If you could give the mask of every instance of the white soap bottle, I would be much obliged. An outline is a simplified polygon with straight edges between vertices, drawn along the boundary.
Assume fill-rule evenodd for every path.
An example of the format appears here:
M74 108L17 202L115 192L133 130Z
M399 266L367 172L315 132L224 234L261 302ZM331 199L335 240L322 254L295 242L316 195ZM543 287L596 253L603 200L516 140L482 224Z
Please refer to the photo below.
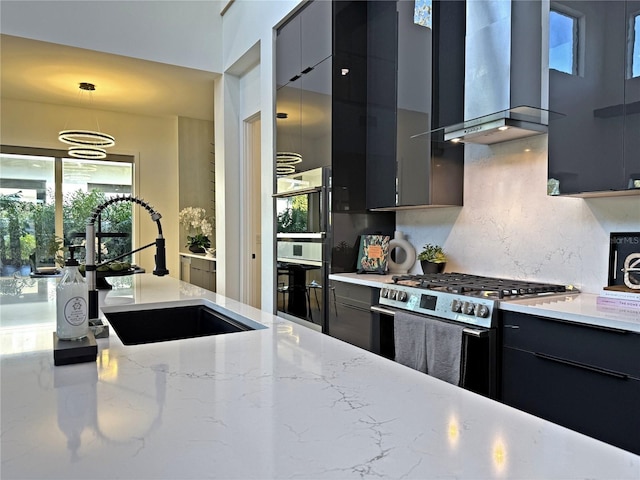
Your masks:
M56 291L56 303L57 321L56 334L60 340L77 340L86 337L88 333L88 317L87 286L84 279L80 273L78 267L78 261L74 259L74 246L69 247L70 253L70 258L65 262L65 266L62 278L59 282Z

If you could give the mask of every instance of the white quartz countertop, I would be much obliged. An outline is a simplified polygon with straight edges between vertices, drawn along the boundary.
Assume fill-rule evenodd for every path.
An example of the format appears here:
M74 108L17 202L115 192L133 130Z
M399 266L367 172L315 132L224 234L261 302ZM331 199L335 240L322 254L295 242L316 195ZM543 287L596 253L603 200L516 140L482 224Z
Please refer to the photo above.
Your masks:
M211 261L217 261L217 259L215 256L211 256L207 254L196 254L189 252L180 252L179 255L184 257L197 258L198 258Z
M600 305L596 302L599 295L584 293L579 294L559 295L553 295L527 299L504 301L500 301L499 309L505 311L511 311L591 325L615 328L640 333L640 310L621 307L615 307ZM354 273L328 275L329 279L364 285L381 289L385 283L391 283L393 275L361 275Z
M171 278L143 274L119 278L118 288L102 293L101 305L113 309L159 305L165 302L201 303L263 324L267 329L144 345L124 346L113 331L108 339L98 339L98 361L54 368L52 348L56 279L0 280L1 401L1 479L204 479L346 478L573 479L640 479L640 457L461 389L312 330Z

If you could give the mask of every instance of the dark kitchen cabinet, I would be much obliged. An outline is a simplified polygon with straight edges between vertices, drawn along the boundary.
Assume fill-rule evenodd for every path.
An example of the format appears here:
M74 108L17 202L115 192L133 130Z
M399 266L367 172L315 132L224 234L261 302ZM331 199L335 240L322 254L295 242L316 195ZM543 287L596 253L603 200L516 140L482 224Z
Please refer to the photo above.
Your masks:
M331 56L332 52L332 7L331 2L323 1L314 1L309 3L297 14L278 30L276 45L276 84L278 88L295 81L319 63Z
M464 145L445 144L436 134L423 134L437 127L461 120L463 115L464 68L465 2L433 2L433 29L414 23L413 3L404 1L377 1L368 3L368 42L367 87L368 110L367 139L367 209L391 209L434 205L462 205L463 165Z
M372 314L370 308L373 304L377 304L379 296L379 289L356 284L332 280L330 284L328 327L327 333L334 337L369 351L374 351L376 339L372 325Z
M380 232L391 236L395 228L395 216L393 212L369 212L366 207L367 133L367 8L368 1L341 1L329 2L314 0L278 30L276 40L276 76L279 80L276 101L276 143L278 152L292 151L302 154L302 161L295 166L297 171L304 171L323 166L331 166L331 218L325 241L328 250L331 273L354 272L360 235ZM298 34L290 31L300 32L302 45L330 45L330 56L320 60L310 71L305 67L313 62L300 61L292 68L286 59L280 59L291 47L281 43L290 43ZM314 14L319 17L313 29L304 27L307 18L311 24ZM322 58L327 51L324 46L314 58ZM307 41L307 34L322 39ZM315 3L323 4L318 11L312 7ZM297 71L302 68L300 77L289 74ZM327 11L331 15L326 23ZM327 33L331 41L326 43Z
M587 196L604 192L616 193L631 189L640 189L640 61L634 51L633 38L640 36L638 16L640 0L616 1L569 1L553 2L552 7L575 18L579 35L574 36L575 59L572 74L549 68L549 109L564 114L563 118L550 123L548 136L549 154L549 178L559 181L559 194Z
M288 22L278 30L276 44L276 83L278 89L276 95L277 133L276 143L278 152L294 152L302 155L302 162L294 166L298 172L331 165L332 64L331 60L332 42L332 9L331 2L315 1L308 4Z
M637 410L640 403L640 335L632 332L560 321L512 312L503 312L502 391L502 401L511 406L640 455L640 415Z

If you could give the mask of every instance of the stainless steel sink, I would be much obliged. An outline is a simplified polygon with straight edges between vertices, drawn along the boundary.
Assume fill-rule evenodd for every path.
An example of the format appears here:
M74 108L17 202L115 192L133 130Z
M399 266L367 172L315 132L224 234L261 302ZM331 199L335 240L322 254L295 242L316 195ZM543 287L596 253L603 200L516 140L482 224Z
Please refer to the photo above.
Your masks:
M160 342L206 336L255 330L255 328L233 319L210 308L205 305L191 305L139 310L103 312L106 318L124 345L131 345Z

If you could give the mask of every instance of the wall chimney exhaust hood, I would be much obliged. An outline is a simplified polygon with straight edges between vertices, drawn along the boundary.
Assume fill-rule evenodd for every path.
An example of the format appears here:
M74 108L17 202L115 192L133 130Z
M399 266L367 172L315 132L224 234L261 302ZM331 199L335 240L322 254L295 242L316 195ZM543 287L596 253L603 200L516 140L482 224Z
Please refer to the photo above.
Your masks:
M444 127L444 141L450 141L456 143L472 143L489 145L532 136L547 133L550 120L561 118L561 114L538 108L526 106L518 106L449 126Z

